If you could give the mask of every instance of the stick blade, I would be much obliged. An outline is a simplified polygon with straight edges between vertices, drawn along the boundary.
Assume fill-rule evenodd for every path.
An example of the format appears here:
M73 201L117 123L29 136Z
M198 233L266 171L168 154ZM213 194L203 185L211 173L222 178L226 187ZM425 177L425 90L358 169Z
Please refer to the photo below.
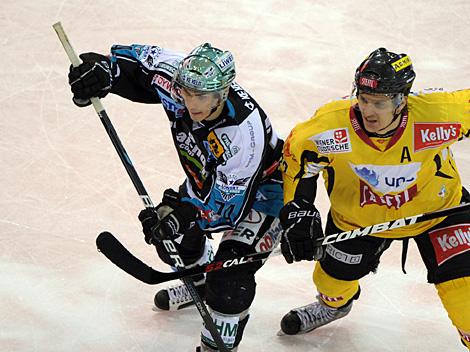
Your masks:
M100 233L96 239L96 244L99 251L105 255L108 259L122 270L141 281L142 281L148 284L158 284L152 274L154 270L133 255L120 243L118 239L109 232L105 231L105 232Z

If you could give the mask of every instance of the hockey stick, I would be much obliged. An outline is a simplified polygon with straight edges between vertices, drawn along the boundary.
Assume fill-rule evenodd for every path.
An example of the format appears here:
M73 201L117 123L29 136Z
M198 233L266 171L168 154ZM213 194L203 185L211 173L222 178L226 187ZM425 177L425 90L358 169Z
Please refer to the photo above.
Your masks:
M147 265L137 258L124 247L117 238L108 232L101 232L96 240L97 248L112 262L121 269L130 275L143 282L148 284L153 285L177 279L182 279L186 277L220 270L265 259L271 256L279 255L281 253L279 248L272 251L248 254L244 256L236 258L216 261L203 265L175 272L160 272Z
M146 208L154 206L130 159L117 134L99 98L95 97L90 99L95 109L125 168ZM205 304L197 292L194 283L191 278L184 278L182 279L192 298L204 322L205 326L209 331L213 338L219 350L225 352L229 352L224 343L219 332L210 315ZM65 51L73 66L79 66L81 61L72 46L62 26L61 22L57 22L53 26ZM185 270L184 264L172 240L166 237L162 242L171 259L172 259L177 270L181 271Z
M241 257L225 260L216 261L208 264L191 268L176 272L160 272L150 267L137 258L132 254L109 232L103 232L98 236L96 241L98 249L110 260L116 265L128 274L145 283L152 285L199 274L220 270L261 260L280 254L279 247L271 252L252 253ZM382 232L388 229L394 229L411 225L433 219L468 211L470 211L470 203L465 203L458 206L390 221L353 230L329 235L319 239L317 243L324 245L343 241L376 233Z

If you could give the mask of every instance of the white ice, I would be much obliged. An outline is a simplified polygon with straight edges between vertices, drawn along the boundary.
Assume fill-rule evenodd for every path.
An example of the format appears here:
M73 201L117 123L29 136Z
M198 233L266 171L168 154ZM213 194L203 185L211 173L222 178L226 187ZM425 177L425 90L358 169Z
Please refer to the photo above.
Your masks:
M316 108L330 99L349 94L354 69L369 52L381 46L411 55L417 72L416 89L428 87L468 88L470 79L469 41L470 35L470 3L466 0L365 1L337 0L248 1L74 0L2 0L0 4L0 166L0 351L193 351L198 341L201 319L194 308L174 313L152 311L153 295L161 286L148 286L121 272L96 251L94 240L103 229L113 232L138 256L161 270L167 269L143 241L137 216L142 205L93 108L79 109L72 104L67 82L68 60L51 26L61 20L77 52L91 51L106 52L112 44L148 43L186 51L205 41L232 51L236 58L239 83L249 91L270 115L275 128L285 137L296 123L309 118ZM276 337L279 321L289 309L313 301L315 292L311 279L312 263L286 265L280 257L271 259L257 275L258 291L240 351L433 351L464 351L433 287L426 283L426 272L414 245L410 249L406 276L400 271L400 246L394 245L384 256L378 274L362 279L362 295L347 318L308 334L296 337ZM154 201L160 199L162 191L181 182L182 176L161 107L135 104L111 95L103 102L121 139ZM465 185L470 186L470 148L467 140L454 148ZM324 215L328 208L325 192L319 194L320 209Z

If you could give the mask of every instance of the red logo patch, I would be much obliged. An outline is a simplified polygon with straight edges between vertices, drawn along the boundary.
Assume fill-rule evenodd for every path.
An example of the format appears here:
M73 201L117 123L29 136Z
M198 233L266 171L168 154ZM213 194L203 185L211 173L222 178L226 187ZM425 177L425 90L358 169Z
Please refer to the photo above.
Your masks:
M377 88L378 82L377 80L363 77L360 77L359 81L359 85L362 86L364 86L372 88Z
M160 87L167 91L170 91L171 89L171 82L167 79L164 77L157 74L153 77L152 82L152 84L155 84Z
M335 130L334 133L334 139L336 143L346 143L348 140L346 129L342 129L338 130Z
M436 255L437 264L440 265L449 259L455 256L470 250L470 223L466 223L447 227L430 232L429 235L435 251Z
M433 148L439 147L441 145L450 141L458 139L460 132L461 124L457 123L414 123L414 152L424 149Z
M406 203L412 200L417 194L417 184L413 185L412 187L401 192L396 194L391 194L379 195L372 190L366 183L360 180L360 206L363 207L366 205L374 204L384 206L384 205L390 208L395 207L393 208L398 209Z

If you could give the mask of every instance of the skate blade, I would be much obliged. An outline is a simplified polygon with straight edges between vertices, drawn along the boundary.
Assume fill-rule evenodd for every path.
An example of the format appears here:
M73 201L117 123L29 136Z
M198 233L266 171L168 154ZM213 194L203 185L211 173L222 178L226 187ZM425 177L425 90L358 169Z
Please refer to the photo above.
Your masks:
M283 331L280 329L277 333L276 335L279 336L293 336L305 334L310 332L314 330L316 329L304 330L306 331L300 331L295 334L287 334Z

